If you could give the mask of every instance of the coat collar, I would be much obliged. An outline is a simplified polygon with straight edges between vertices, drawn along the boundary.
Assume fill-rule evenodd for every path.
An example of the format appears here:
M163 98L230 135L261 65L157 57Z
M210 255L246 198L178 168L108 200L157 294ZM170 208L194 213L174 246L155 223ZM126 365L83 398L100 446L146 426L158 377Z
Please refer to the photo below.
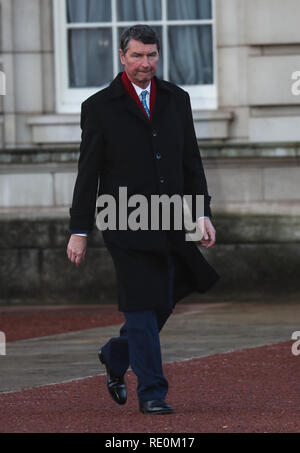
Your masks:
M127 93L123 85L121 80L122 72L120 72L111 83L108 88L108 93L109 97L114 98L122 97L123 96L127 94ZM173 92L172 91L168 85L162 80L154 76L157 88L160 90L165 91L171 94Z
M130 97L125 88L121 79L122 73L121 71L111 83L107 89L107 94L111 99L124 98L125 105L127 110L148 124L149 122L135 101ZM163 109L168 105L169 95L173 93L172 89L162 80L154 76L155 81L157 90L156 100L153 113L152 123L157 119L158 115L162 113Z

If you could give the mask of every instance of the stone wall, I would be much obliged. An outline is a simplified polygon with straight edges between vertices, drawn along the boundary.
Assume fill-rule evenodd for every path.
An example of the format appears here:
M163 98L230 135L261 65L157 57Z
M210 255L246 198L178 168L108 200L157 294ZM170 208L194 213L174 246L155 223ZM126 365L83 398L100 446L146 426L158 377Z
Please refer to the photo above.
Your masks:
M88 240L88 247L85 260L81 266L77 268L67 259L66 249L69 238L68 227L68 220L64 215L48 217L37 213L30 218L26 216L8 214L3 216L0 222L0 285L1 291L0 304L40 304L91 303L117 303L117 296L114 264L103 243L102 234L96 228ZM290 298L299 298L300 292L299 267L300 253L300 216L236 215L223 214L214 216L214 223L217 233L217 243L209 250L199 247L202 253L221 275L221 279L213 289L205 294L193 294L193 300L205 302L216 300L260 300L267 301L286 300Z
M259 143L255 144L243 143L225 144L221 142L205 143L201 142L199 145L204 164L208 184L209 192L212 197L213 209L219 212L231 212L300 215L300 143ZM78 153L78 147L57 147L37 149L19 149L3 151L0 155L0 212L6 209L22 210L31 208L40 209L59 209L66 213L71 204L77 169Z

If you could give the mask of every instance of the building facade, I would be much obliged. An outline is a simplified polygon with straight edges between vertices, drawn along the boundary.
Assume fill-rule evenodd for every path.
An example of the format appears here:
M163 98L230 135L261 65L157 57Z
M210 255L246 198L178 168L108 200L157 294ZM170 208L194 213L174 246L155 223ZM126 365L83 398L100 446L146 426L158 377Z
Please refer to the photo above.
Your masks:
M0 304L81 302L92 301L106 303L116 297L113 264L98 233L89 237L88 259L79 272L66 259L66 245L69 239L68 220L76 174L80 139L80 104L88 96L106 85L120 70L117 51L120 33L126 25L145 21L155 27L162 39L162 53L157 75L177 83L190 93L196 132L207 178L217 236L216 246L203 252L222 277L219 284L205 299L219 295L222 301L254 297L300 297L300 283L298 273L300 253L300 4L298 0L155 0L0 0Z
M184 0L66 0L0 0L1 42L0 68L6 79L6 94L0 98L0 209L25 208L57 209L66 212L71 202L80 138L80 104L88 96L106 85L120 70L117 51L120 33L125 26L145 21L156 28L163 41L162 58L158 75L175 82L191 93L195 128L204 162L214 211L286 213L297 213L300 196L299 145L300 141L300 96L297 92L297 74L300 70L300 4L297 0Z

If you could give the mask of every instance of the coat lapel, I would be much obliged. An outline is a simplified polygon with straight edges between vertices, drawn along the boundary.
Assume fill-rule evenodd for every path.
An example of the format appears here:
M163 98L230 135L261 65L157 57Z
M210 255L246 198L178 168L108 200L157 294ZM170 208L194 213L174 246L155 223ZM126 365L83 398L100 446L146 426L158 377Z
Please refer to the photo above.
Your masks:
M126 90L123 84L121 79L122 73L119 73L114 80L113 80L108 88L108 96L112 99L120 99L122 102L125 109L129 112L134 115L147 124L149 124L149 122L133 98L129 94Z
M141 120L146 124L151 125L151 124L148 120L135 101L128 93L122 83L121 78L122 73L119 73L115 79L113 80L108 89L109 91L109 96L112 98L122 98L125 107L129 112L137 117ZM153 112L153 116L152 120L158 120L159 116L161 116L169 102L169 97L172 93L172 91L167 84L163 81L154 76L157 90L155 104Z
M127 93L126 100L126 109L131 113L139 118L144 122L147 124L150 124L148 119L147 119L145 115L141 110L138 105L132 97Z
M159 121L159 119L164 113L164 111L169 104L170 100L170 95L174 94L173 93L171 89L169 87L163 80L159 79L155 76L154 78L155 80L157 91L156 96L156 100L153 113L153 121Z

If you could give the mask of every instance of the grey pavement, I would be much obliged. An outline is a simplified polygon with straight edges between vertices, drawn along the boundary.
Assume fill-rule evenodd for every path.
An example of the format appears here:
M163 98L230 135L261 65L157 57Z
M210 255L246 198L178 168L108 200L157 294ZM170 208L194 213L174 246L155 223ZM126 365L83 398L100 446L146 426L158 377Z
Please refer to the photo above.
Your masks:
M300 304L296 302L268 304L258 303L232 303L196 304L194 310L179 314L174 314L169 318L160 335L164 363L180 361L259 346L268 345L291 340L292 332L300 330ZM6 393L39 386L76 380L97 375L105 374L104 366L99 362L97 354L100 345L104 344L110 338L118 335L120 326L111 326L107 327L96 328L8 343L6 349L6 356L0 356L0 393Z

